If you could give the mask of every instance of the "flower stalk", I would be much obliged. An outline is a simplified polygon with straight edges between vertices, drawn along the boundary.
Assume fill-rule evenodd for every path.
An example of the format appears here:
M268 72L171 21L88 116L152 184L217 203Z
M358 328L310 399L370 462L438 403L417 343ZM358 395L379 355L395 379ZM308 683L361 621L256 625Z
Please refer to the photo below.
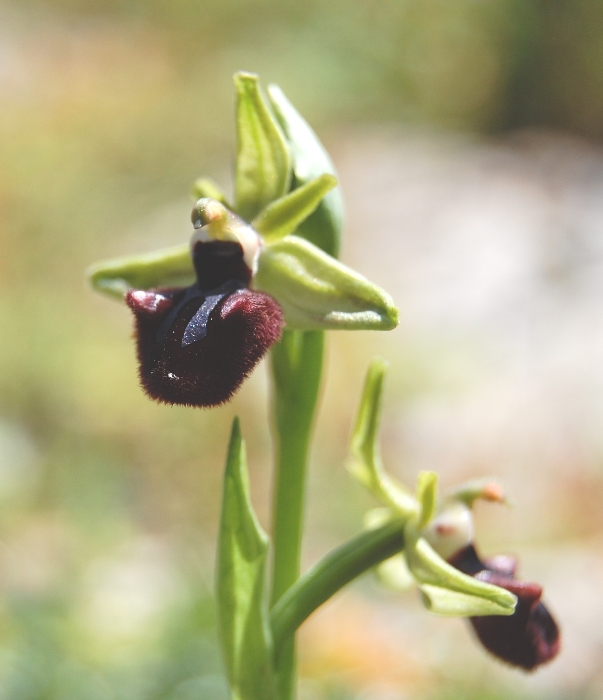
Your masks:
M272 349L271 366L273 381L273 418L275 441L275 462L274 466L272 540L273 544L273 569L271 599L273 605L299 578L303 531L306 479L311 437L321 380L323 359L324 333L320 331L285 331L282 340ZM295 668L294 636L282 639L283 647L276 664L280 700L288 700L294 696Z
M281 646L313 612L336 593L359 576L403 550L404 546L403 520L394 519L373 530L366 530L329 553L306 572L273 606L271 612L271 622L275 653L278 662Z

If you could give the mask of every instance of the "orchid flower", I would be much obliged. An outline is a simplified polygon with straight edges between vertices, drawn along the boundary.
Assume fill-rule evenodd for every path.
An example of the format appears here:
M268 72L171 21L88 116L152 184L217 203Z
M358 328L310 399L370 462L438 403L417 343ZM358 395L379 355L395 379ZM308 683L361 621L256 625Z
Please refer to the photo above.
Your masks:
M340 227L341 203L331 163L315 136L276 86L269 87L270 102L264 97L255 74L236 74L235 80L238 96L238 144L234 205L230 205L221 191L211 181L199 180L193 189L198 199L192 213L194 231L190 244L148 254L99 263L88 270L91 283L96 290L124 300L134 314L141 385L150 397L164 403L209 407L228 401L272 345L280 339L283 328L298 330L352 329L389 330L397 326L398 310L387 293L335 259L338 245L334 231ZM312 219L321 216L321 227L312 227Z
M391 587L405 589L414 583L418 584L424 606L436 614L468 617L477 637L486 649L503 661L527 670L532 670L555 657L560 650L560 633L554 618L541 600L542 588L537 584L515 579L516 561L505 555L481 561L474 546L474 526L471 508L477 499L503 503L507 500L503 489L493 480L474 480L455 489L438 502L436 474L427 471L419 474L415 495L389 476L383 467L379 451L378 433L385 364L377 359L370 368L352 436L350 470L353 476L381 502L382 507L369 512L365 522L369 529L382 528L388 521L401 523L404 535L403 551L380 563L377 570L382 581Z

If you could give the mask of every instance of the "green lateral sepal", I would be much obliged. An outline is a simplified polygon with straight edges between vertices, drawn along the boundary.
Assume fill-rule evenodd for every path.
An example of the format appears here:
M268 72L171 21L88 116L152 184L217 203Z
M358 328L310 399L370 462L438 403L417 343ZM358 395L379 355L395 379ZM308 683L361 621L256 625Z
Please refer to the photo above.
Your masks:
M441 614L466 616L483 615L509 615L513 614L517 600L513 594L502 588L478 580L461 572L440 557L421 534L415 519L411 518L407 522L404 532L406 561L411 572L423 592L423 600L428 608ZM442 591L461 594L465 597L453 596Z
M276 682L272 662L272 642L267 603L266 578L266 565L270 541L256 518L250 499L245 450L238 419L234 419L227 458L216 567L216 593L219 634L228 679L234 700L276 700Z
M189 244L185 244L149 253L123 257L101 262L90 267L87 271L88 280L94 289L100 292L119 299L123 299L124 294L131 289L147 289L163 287L183 287L192 284L195 279Z
M380 583L385 587L394 591L400 592L409 590L415 583L414 579L408 568L403 552L398 552L393 557L388 558L376 565L375 569L375 573ZM396 509L387 507L379 507L367 511L363 519L365 529L374 531L386 525L391 522L400 521L400 517L399 513Z
M415 583L415 581L409 569L403 552L393 556L377 565L375 569L375 573L380 583L387 589L398 592L405 592L411 589Z
M254 287L271 295L277 300L283 310L286 322L290 327L302 330L321 330L336 329L359 330L389 330L394 328L398 321L398 311L389 295L360 275L305 240L291 235L261 250Z
M467 594L441 587L428 584L419 584L422 601L427 610L433 613L446 616L463 617L489 616L496 615L510 615L514 612L514 608L510 608L488 599L474 595Z

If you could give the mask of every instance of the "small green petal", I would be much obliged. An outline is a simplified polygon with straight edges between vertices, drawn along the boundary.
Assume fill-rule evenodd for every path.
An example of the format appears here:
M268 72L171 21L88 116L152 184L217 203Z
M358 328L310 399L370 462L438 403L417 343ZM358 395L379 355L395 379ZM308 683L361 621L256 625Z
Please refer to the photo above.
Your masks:
M235 175L235 210L245 221L250 221L268 204L281 197L288 191L291 177L291 165L289 147L279 126L261 92L257 75L241 72L235 74L234 81L237 94L236 119L237 131L236 166Z
M491 502L501 503L510 506L511 502L504 488L495 480L491 478L477 478L464 483L452 490L446 493L446 499L450 501L459 501L471 508L476 500L480 499Z
M428 610L436 614L448 616L465 617L500 615L513 615L514 607L503 606L491 600L476 596L428 584L421 584L420 589L423 603Z
M435 512L436 500L436 493L438 476L433 472L424 471L419 474L417 482L417 499L421 507L418 525L420 529L424 528L431 520Z
M95 264L87 269L87 276L92 287L98 291L122 300L125 293L132 289L146 289L177 286L187 286L193 283L195 279L189 245L185 244L145 254L117 258Z
M337 185L337 179L329 174L323 174L268 205L253 221L252 225L264 238L267 243L271 243L294 232L305 219L316 210L324 196Z
M288 326L302 330L320 330L337 329L360 330L389 330L394 328L398 321L398 311L389 295L374 284L303 239L291 235L269 246L264 246L261 251L254 283L256 288L273 296L281 304Z

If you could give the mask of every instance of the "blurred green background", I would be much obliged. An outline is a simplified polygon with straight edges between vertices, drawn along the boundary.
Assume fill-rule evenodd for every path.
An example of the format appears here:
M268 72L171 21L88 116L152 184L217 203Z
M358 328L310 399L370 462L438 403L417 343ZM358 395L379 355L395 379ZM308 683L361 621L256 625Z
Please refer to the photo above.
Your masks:
M245 68L281 86L330 148L342 177L349 214L343 258L390 291L402 308L402 325L391 334L330 334L329 368L310 479L307 563L357 530L370 500L349 481L343 469L348 431L366 365L376 352L391 362L384 431L384 456L389 468L411 483L420 467L440 470L444 486L474 475L499 474L510 486L518 505L512 513L483 508L477 512L484 549L520 552L528 575L539 576L566 631L564 656L549 668L529 677L499 666L474 645L462 622L428 617L413 594L387 595L367 577L309 622L301 634L303 700L599 698L603 692L602 513L601 277L603 176L603 4L598 0L388 0L382 2L189 0L0 0L0 700L222 700L227 698L213 629L212 570L222 466L231 417L240 414L249 451L254 500L263 522L269 526L270 443L265 367L258 369L231 405L209 412L153 405L138 388L128 311L86 289L83 270L98 259L171 245L189 237L190 184L202 174L229 188L233 141L233 71Z

